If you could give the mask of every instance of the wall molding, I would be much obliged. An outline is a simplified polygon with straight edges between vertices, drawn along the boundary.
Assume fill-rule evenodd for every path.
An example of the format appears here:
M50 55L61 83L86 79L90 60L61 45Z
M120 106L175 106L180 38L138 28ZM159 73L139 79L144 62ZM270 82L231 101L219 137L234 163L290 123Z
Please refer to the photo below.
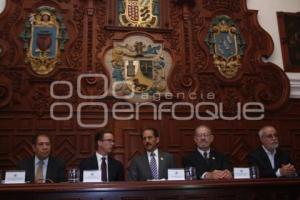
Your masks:
M290 88L291 86L290 94L290 98L296 99L300 99L300 74L298 73L286 73L290 81Z

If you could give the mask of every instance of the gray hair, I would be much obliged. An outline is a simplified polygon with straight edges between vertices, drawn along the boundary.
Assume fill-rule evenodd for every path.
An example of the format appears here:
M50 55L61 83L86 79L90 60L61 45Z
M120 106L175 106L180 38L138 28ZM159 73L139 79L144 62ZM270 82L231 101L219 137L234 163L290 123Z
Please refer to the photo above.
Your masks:
M267 126L263 126L259 131L258 134L260 138L262 138L265 132L265 129L268 128L272 128L276 130L274 126L270 125L265 125Z

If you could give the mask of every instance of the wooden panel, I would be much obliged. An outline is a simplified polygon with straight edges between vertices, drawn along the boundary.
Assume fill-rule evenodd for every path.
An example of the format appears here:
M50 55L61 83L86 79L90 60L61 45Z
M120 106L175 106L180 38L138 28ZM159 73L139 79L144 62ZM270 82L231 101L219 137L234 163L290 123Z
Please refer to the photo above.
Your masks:
M209 0L169 1L161 0L161 27L156 29L125 27L117 26L117 0L72 0L45 1L25 0L23 1L7 1L7 6L0 20L0 47L2 51L0 61L0 169L14 169L17 161L32 155L31 138L36 132L45 132L50 134L53 141L52 153L67 161L67 167L76 167L82 159L91 155L94 151L93 135L100 127L82 127L78 125L77 108L83 102L107 104L108 111L103 112L103 108L85 106L82 112L82 122L89 125L98 125L107 119L105 127L115 132L115 157L127 167L133 156L143 151L140 135L141 130L146 127L156 127L161 134L160 148L173 154L179 167L182 157L195 149L193 138L194 127L204 122L215 129L215 136L214 148L228 155L234 165L244 165L247 152L259 145L257 134L258 129L265 124L274 124L280 132L280 142L285 150L289 151L298 166L300 166L300 128L299 124L300 114L300 101L288 99L289 93L289 80L279 67L271 63L262 63L262 56L267 57L272 54L273 46L271 38L257 23L257 12L246 10L246 0L221 0L217 1ZM239 115L237 103L260 102L265 106L265 118L258 121L244 120L222 120L218 109L218 120L200 120L195 117L190 120L174 120L169 112L163 112L161 120L153 120L154 112L147 107L140 110L138 119L126 120L115 120L112 116L112 106L119 100L109 95L105 99L87 100L79 97L77 93L77 77L84 73L101 73L110 79L108 67L104 62L104 54L116 42L122 41L130 35L142 35L162 44L164 49L170 53L172 60L171 72L166 76L169 90L174 96L181 93L185 96L181 98L162 99L154 102L157 106L163 102L188 102L193 105L203 102L222 103L225 116ZM25 59L24 42L20 37L25 27L25 20L42 5L54 7L63 18L69 38L53 72L45 75L37 75ZM226 14L235 22L246 42L241 68L237 76L230 79L223 77L215 66L210 50L205 41L214 17ZM54 102L69 103L73 110L72 119L59 121L53 120L50 115L50 107ZM50 96L50 84L57 80L71 82L73 95L65 99L56 99ZM104 92L103 80L90 78L82 79L80 92L86 95L98 95ZM68 86L62 84L55 86L55 94L62 96L70 93ZM68 116L69 111L67 106L59 106L54 109L54 114L58 116ZM192 114L183 109L175 113L183 117ZM214 93L215 97L209 101L208 93ZM201 115L206 116L203 106L199 111ZM189 198L206 198L205 194Z
M44 185L38 184L0 185L0 199L29 199L30 196L32 200L42 199L49 200L57 200L66 199L71 200L75 199L88 200L170 200L216 200L214 199L225 200L229 199L232 200L253 200L257 199L280 200L285 199L294 200L299 199L300 195L299 190L299 180L293 179L289 180L285 179L280 179L276 181L272 179L254 180L210 181L169 181L150 183L152 182L128 182L104 183L91 184L87 183L83 184L78 183L67 184L69 183L59 184L48 184Z

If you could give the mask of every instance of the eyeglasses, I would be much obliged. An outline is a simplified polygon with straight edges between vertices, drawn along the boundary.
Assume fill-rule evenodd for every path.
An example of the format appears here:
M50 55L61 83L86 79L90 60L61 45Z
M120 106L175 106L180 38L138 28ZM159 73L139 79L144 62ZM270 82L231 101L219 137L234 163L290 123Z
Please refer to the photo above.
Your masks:
M111 143L115 143L115 140L111 139L104 139L101 141L105 142L106 141Z
M196 135L196 137L200 138L205 137L203 138L207 138L211 136L211 134L205 134L203 135Z
M278 137L278 135L276 134L268 134L270 135L265 135L263 136L269 139L273 139L273 138L277 139Z

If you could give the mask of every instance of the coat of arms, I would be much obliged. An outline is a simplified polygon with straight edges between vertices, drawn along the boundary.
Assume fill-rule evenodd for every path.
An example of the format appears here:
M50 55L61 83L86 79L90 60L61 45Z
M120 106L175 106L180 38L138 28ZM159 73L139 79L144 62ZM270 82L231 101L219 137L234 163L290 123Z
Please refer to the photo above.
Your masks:
M118 96L125 96L129 94L135 94L135 100L140 100L142 95L150 97L155 94L159 93L163 93L167 91L167 82L166 78L171 62L171 57L163 48L162 44L152 43L149 39L142 36L132 37L120 43L115 43L114 48L107 54L106 63L111 66L111 75L113 82L118 86L113 88L114 92L118 94Z
M228 79L236 77L241 66L241 59L244 52L245 43L238 29L235 25L233 21L227 16L222 15L217 17L213 20L212 25L209 31L209 33L205 40L206 43L210 49L210 52L213 56L214 64L218 69L222 76Z
M160 11L159 0L118 0L119 20L121 25L125 26L138 27L158 27L159 23L159 15Z
M63 23L63 18L55 15L55 8L50 7L46 6L43 6L38 8L36 13L32 13L25 22L25 30L21 33L21 38L25 41L24 48L27 52L25 63L26 62L30 63L33 71L39 75L44 75L48 74L53 71L58 60L60 52L64 50L64 44L68 39L65 27Z

